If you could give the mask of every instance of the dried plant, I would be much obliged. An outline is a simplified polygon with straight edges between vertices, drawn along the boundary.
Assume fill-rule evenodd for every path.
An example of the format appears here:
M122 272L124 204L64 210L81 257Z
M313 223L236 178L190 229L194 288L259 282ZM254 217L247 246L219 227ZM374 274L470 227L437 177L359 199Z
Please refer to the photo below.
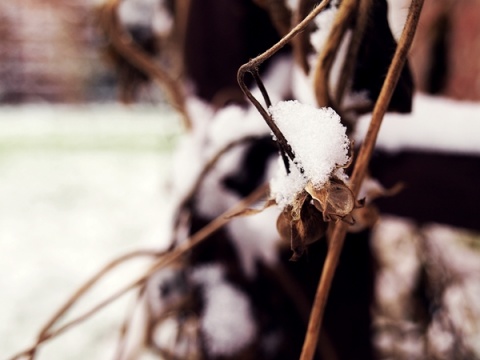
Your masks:
M293 252L292 260L298 260L310 245L323 237L328 237L328 250L309 318L300 360L312 360L318 350L317 343L322 340L328 342L328 336L320 334L326 303L347 232L354 223L355 212L365 209L363 200L357 200L360 188L367 174L367 169L381 124L405 62L416 28L424 0L412 0L404 30L379 96L375 104L369 129L356 158L352 174L349 180L338 175L338 170L347 167L350 163L337 165L328 175L328 180L320 184L310 180L292 202L282 209L276 224L279 235L285 243L289 243ZM304 72L313 71L315 75L314 87L317 106L333 106L340 114L344 110L341 105L351 80L360 45L367 22L372 0L343 0L324 49L319 55L316 69L310 69L307 60L306 31L315 17L329 5L330 0L323 0L309 12L310 2L301 0L296 11L292 14L282 1L256 0L260 5L269 11L273 22L282 36L281 40L266 51L239 68L237 78L240 87L246 96L261 115L273 133L287 175L293 171L292 166L298 166L299 174L304 172L286 134L282 133L269 110L272 105L268 92L260 76L260 66L288 43L292 41L296 60ZM181 243L172 242L172 246L167 252L147 251L133 252L114 260L76 291L40 331L36 341L31 347L10 359L14 360L22 358L34 360L38 347L89 318L97 312L129 291L137 289L138 299L142 299L147 281L160 269L177 262L183 263L188 253L236 216L255 214L276 203L274 198L269 198L262 209L254 210L248 207L268 195L268 185L264 183L232 209L214 219L210 223ZM159 81L166 90L173 105L184 115L186 126L190 128L191 124L185 103L185 94L178 82L126 37L115 15L118 0L111 0L104 6L102 21L115 49L126 61L144 74ZM57 328L59 320L108 272L130 259L142 256L151 257L153 261L148 270L134 281L99 303L90 310ZM178 313L187 312L191 304L191 298L188 293L184 299L150 323L147 345L165 358L175 358L175 353L156 345L152 339L152 332L155 326ZM186 207L220 158L232 148L254 138L246 137L230 143L216 153L204 166L191 190L181 202L180 207ZM354 32L348 47L346 60L343 64L339 84L334 94L329 90L329 77L341 43L348 28ZM293 300L301 313L308 302L296 285L295 280L285 275L280 266L278 272L271 275L281 285ZM178 330L178 337L187 337L196 345L199 341L198 323L193 315L184 321L186 326ZM184 40L188 18L188 1L178 1L180 38ZM120 328L119 344L116 357L121 358L125 351L123 347L129 332L130 314ZM245 80L246 73L252 76L263 97L265 107L253 95ZM205 354L197 353L194 344L190 358L205 358ZM369 209L365 218L374 217L374 210Z
M109 0L98 9L99 23L105 34L110 44L110 52L111 56L125 72L127 76L125 86L129 87L134 86L135 82L143 82L146 78L154 80L160 84L169 99L171 104L183 117L184 124L186 129L191 129L191 122L186 107L184 90L178 79L172 76L170 69L165 69L156 63L151 54L147 53L142 47L135 43L131 36L127 34L120 24L117 13L120 0ZM183 20L185 10L181 7L179 11ZM131 97L127 94L127 98Z
M369 130L361 148L353 171L350 189L339 179L332 178L327 185L318 190L309 185L307 192L312 197L315 207L323 213L323 221L327 221L334 217L345 218L355 209L355 198L366 175L367 168L381 123L401 72L414 36L423 3L423 0L412 2L404 30L378 100L375 105ZM336 222L329 243L329 249L315 299L301 357L302 360L313 359L319 336L326 301L347 230L347 223ZM272 55L288 41L296 35L299 29L303 30L318 12L316 12L328 3L324 1L310 13L310 15L274 46L256 58L251 60L239 69L238 78L241 88L256 107L271 129L278 143L288 171L287 157L294 161L295 157L288 142L276 125L269 114L251 94L244 82L244 75L247 71L252 74L260 89L268 108L271 104L267 92L259 79L258 70L259 65ZM339 45L351 18L356 11L358 1L343 1L328 41L315 71L315 91L317 102L320 106L331 105L332 101L328 91L328 79ZM299 197L299 210L282 214L277 224L281 233L291 238L295 258L304 251L305 245L318 239L324 231L322 224L312 214L310 206L304 207L307 196L303 195ZM363 17L368 13L368 2L362 2ZM358 49L358 39L350 47L350 52L355 53ZM360 27L360 33L365 26L366 18L360 18L358 22ZM346 85L341 85L340 98ZM345 70L352 69L349 64ZM300 217L303 211L304 218ZM296 216L291 214L301 214Z

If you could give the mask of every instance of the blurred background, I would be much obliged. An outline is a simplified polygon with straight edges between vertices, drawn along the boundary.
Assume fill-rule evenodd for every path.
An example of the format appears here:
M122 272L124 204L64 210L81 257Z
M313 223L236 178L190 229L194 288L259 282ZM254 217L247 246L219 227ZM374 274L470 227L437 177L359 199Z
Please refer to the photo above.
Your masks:
M104 55L106 41L99 29L95 10L100 2L81 0L6 0L0 2L0 293L0 358L5 358L30 345L40 328L75 289L109 260L132 249L160 247L168 224L168 205L164 196L168 171L171 164L170 155L180 130L179 117L171 110L156 87L144 89L144 96L137 105L125 106L119 102L118 76ZM98 359L112 356L119 326L128 298L78 329L42 349L42 357L50 359ZM142 264L135 264L99 287L98 293L106 294L117 284L121 284ZM84 309L93 304L87 300Z
M8 356L31 344L40 327L73 291L109 259L132 249L163 246L168 231L171 208L167 199L169 173L172 165L171 154L182 131L180 116L169 106L163 93L155 84L141 80L134 90L125 87L125 78L106 51L109 42L99 28L97 8L103 0L2 0L0 4L0 275L0 356ZM480 98L480 1L441 1L427 0L410 58L412 71L418 90L433 95L478 102ZM111 356L127 298L103 312L85 325L48 344L41 350L46 359L102 359ZM130 267L99 288L102 293L121 283L134 271ZM409 1L391 1L392 18L404 16ZM135 6L124 11L124 23L135 20ZM401 28L392 26L394 35L398 37ZM85 307L94 302L95 293ZM155 1L142 1L151 5ZM469 234L468 239L477 238Z

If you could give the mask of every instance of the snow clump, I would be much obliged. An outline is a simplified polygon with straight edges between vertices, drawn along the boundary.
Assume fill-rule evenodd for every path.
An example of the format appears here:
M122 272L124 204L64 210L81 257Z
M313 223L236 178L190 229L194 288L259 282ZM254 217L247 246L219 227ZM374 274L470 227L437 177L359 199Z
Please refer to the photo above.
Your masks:
M292 202L295 198L304 188L309 181L317 188L323 186L329 179L334 171L340 166L346 165L349 160L348 151L350 143L346 133L346 128L341 124L339 115L332 108L319 108L296 101L283 101L269 108L270 113L274 121L290 145L295 156L295 162L290 164L290 174L286 172L283 163L276 175L270 182L271 193L279 206L283 208ZM343 168L335 172L336 176L344 177Z
M222 266L216 265L205 265L196 268L192 275L194 283L201 285L203 289L204 297L204 308L200 325L203 334L207 343L207 352L211 357L224 356L230 356L250 345L254 341L257 331L250 303L246 294L225 280L225 270Z

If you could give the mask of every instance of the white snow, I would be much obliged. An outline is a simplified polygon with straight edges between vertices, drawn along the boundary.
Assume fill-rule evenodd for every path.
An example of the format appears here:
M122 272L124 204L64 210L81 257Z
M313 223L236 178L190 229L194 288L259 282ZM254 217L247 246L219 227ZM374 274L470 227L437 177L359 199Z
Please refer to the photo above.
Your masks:
M411 1L412 0L387 0L388 6L388 13L387 15L390 28L395 39L398 41L401 35L406 19Z
M397 320L406 318L406 314L410 309L410 302L409 298L417 280L421 265L418 250L416 244L416 228L414 224L402 218L387 216L382 216L373 229L372 242L371 240L373 250L378 259L379 269L377 276L375 294L378 308L382 311L387 311L389 316Z
M225 281L224 276L224 269L218 265L206 265L195 269L192 275L192 279L198 284L203 286L204 298L205 302L200 325L207 343L207 350L210 356L227 356L232 355L251 344L255 337L257 331L250 304L247 296L240 290Z
M271 207L256 215L235 218L227 225L227 229L236 246L245 274L252 277L256 274L255 262L261 262L269 266L274 266L278 260L278 250L280 239L275 225L280 211L275 207Z
M284 180L286 173L280 170L276 178L271 183L272 195L277 199L280 206L284 205L298 193L305 185L309 181L317 188L326 183L337 166L345 165L349 159L348 154L349 140L346 134L346 129L341 123L339 117L332 108L319 108L306 104L302 104L297 101L284 101L277 104L269 109L274 121L289 143L295 155L295 164L290 164L291 172ZM303 174L298 170L303 168Z
M0 108L0 274L1 301L0 312L0 347L3 356L9 356L31 344L40 328L67 297L102 266L113 258L130 250L141 248L159 248L166 245L165 232L167 225L164 221L168 205L164 184L169 171L169 153L179 128L179 119L163 108L110 106L104 105L73 107L32 106ZM128 302L126 297L109 307L87 322L41 348L41 357L49 359L102 359L112 357L117 338L117 329L124 316ZM118 270L97 288L73 312L78 315L144 270L145 260L134 263Z
M223 149L232 142L249 136L260 137L270 135L270 130L256 109L252 106L245 108L235 105L229 105L216 112L198 99L194 99L187 105L192 109L191 113L195 131L187 136L181 141L174 158L174 171L172 183L172 191L177 197L182 198L190 191L203 167ZM243 269L247 275L253 275L255 271L255 264L256 260L271 264L276 257L275 245L278 240L275 228L275 217L272 211L268 211L257 219L234 219L227 227L239 253ZM246 148L246 144L238 144L222 155L205 177L196 195L196 210L204 216L212 220L235 205L241 200L241 196L222 185L222 181L226 176L238 173L238 166ZM265 85L280 97L275 81L267 76ZM287 72L290 67L290 59L281 59L276 65ZM266 220L268 217L267 226L260 224L260 219ZM249 232L247 238L244 232Z
M174 20L166 8L165 1L161 0L122 0L118 7L118 15L121 22L127 26L144 26L149 28L151 27L154 32L159 35L167 35L172 29Z
M295 11L298 6L298 2L300 2L297 0L286 0L285 3L288 8L292 11Z
M290 96L290 89L292 85L292 76L294 65L293 59L291 55L280 55L275 57L274 57L265 74L262 74L262 81L268 93L271 103L274 104ZM260 91L256 85L251 91L253 96L264 106L265 106L263 98Z
M336 15L338 11L338 0L331 0L330 7L322 11L313 21L316 26L317 26L317 30L311 33L310 38L310 42L313 47L317 53L321 52L330 34L334 21Z
M211 157L215 155L220 150L233 141L249 136L265 136L269 134L270 130L257 110L251 105L247 110L237 105L230 105L218 111L212 119L209 129L207 154Z
M449 328L448 319L449 318L445 315L446 311L437 311L434 315L431 324L428 328L427 334L426 335L429 349L436 354L438 358L450 358L452 350L455 345L455 339Z
M238 203L242 199L239 195L230 191L221 183L225 175L229 174L229 170L233 170L240 159L243 149L234 148L219 160L216 167L210 171L208 175L204 179L196 197L196 209L204 216L213 219L225 212Z
M292 85L291 83L293 98L304 104L316 105L317 104L314 92L313 82L313 78L304 72L302 68L299 65L295 64L293 68L292 75Z
M309 39L313 49L312 53L308 54L307 59L309 66L308 75L300 68L298 64L295 64L292 71L292 82L291 87L294 98L305 104L317 105L314 89L315 70L318 66L318 62L329 37L339 8L339 2L334 0L327 9L323 10L313 21L317 29L311 33ZM328 85L329 91L332 96L335 93L342 68L347 54L348 46L350 44L352 36L352 31L348 28L341 41L329 74ZM350 95L347 91L344 98Z
M309 74L305 74L303 70L295 63L292 72L292 89L293 97L304 104L317 105L314 90L314 75L317 62L329 36L332 28L335 17L338 11L338 1L332 1L330 7L322 11L312 22L318 27L315 31L310 34L310 42L314 50L313 54L309 54L307 58L310 68ZM342 39L341 50L334 63L335 72L332 68L330 79L330 88L334 88L332 81L336 83L336 78L338 78L339 69L344 57L346 46L350 37Z
M476 356L480 356L480 308L479 304L480 294L480 282L478 277L468 277L462 282L457 283L447 288L443 296L443 303L449 314L451 323L458 333L461 334L464 344L474 352Z
M270 180L270 189L271 195L275 200L279 208L282 209L288 205L293 203L297 195L304 189L308 182L308 180L301 173L297 166L290 161L290 172L288 175L281 157L278 160L277 174Z
M403 114L387 113L382 124L378 138L376 148L392 152L403 150L414 150L466 154L480 154L480 103L453 100L448 98L428 96L418 93L414 96L412 114ZM353 136L357 145L363 141L369 125L371 114L361 116Z

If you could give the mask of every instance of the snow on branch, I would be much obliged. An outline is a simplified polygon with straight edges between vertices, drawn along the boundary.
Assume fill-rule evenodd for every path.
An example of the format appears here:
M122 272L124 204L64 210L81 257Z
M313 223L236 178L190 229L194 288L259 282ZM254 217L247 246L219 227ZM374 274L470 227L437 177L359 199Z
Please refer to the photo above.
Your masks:
M345 177L343 170L338 168L345 165L349 162L348 152L350 143L346 133L346 128L341 124L339 115L332 108L319 108L296 101L282 101L268 109L273 119L289 143L295 155L295 161L290 167L290 171L288 175L285 169L280 169L277 175L271 182L271 192L278 205L282 208L289 204L304 189L308 182L319 188L328 181L334 171L338 169L334 176Z

